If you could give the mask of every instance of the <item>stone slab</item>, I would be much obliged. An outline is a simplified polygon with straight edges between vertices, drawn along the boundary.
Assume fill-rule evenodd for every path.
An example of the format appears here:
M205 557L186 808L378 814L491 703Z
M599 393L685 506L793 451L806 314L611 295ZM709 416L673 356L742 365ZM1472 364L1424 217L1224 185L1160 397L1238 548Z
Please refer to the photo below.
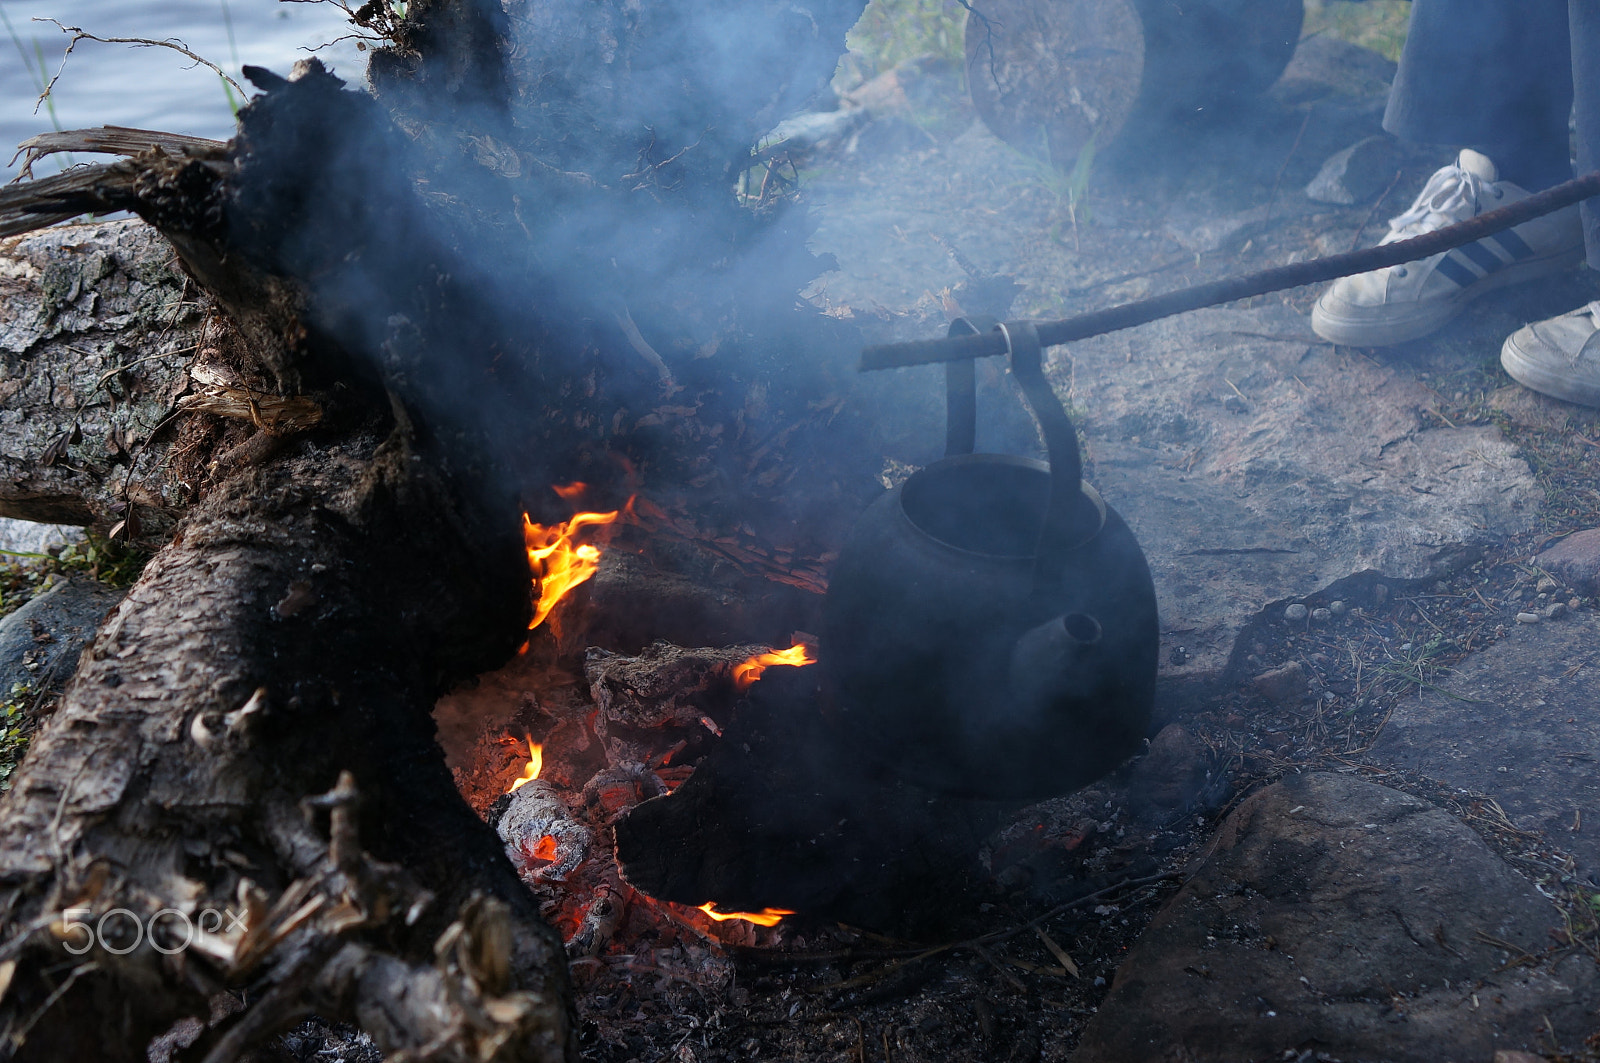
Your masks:
M1277 304L1251 309L1204 310L1079 344L1056 356L1056 380L1082 415L1092 476L1103 495L1125 515L1148 553L1160 599L1164 636L1163 671L1169 678L1214 676L1225 661L1241 626L1270 601L1307 594L1354 573L1371 570L1396 579L1426 578L1447 569L1472 544L1531 529L1543 497L1526 464L1494 426L1451 427L1428 413L1438 402L1428 388L1397 368L1320 343L1299 313Z
M0 620L0 697L8 697L17 685L34 692L61 688L75 670L79 655L106 615L126 593L86 578L72 578L56 584Z
M1582 611L1536 624L1516 624L1504 639L1465 660L1452 674L1434 680L1434 688L1398 705L1368 755L1372 764L1421 773L1450 786L1486 793L1495 798L1517 827L1544 832L1553 844L1575 856L1581 873L1600 876L1600 721L1595 712L1597 679L1600 675L1600 618Z
M1523 951L1537 953L1547 946L1560 914L1455 817L1406 794L1345 775L1311 774L1291 777L1250 797L1227 819L1195 875L1162 910L1119 968L1111 990L1085 1031L1072 1063L1143 1063L1174 1058L1196 1063L1331 1057L1345 1063L1487 1063L1497 1050L1538 1050L1547 1027L1572 1044L1592 1032L1600 979L1587 957L1570 957L1552 967L1504 966Z

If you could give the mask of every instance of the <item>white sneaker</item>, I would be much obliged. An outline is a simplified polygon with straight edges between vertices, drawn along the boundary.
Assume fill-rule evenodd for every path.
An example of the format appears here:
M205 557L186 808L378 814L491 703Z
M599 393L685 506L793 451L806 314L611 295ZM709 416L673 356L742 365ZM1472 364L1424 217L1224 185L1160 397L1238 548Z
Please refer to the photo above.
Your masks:
M1524 386L1559 399L1600 408L1600 337L1600 301L1594 301L1574 311L1521 328L1506 340L1502 348L1501 361L1508 374Z
M1427 335L1457 315L1469 301L1496 288L1548 275L1572 266L1582 259L1584 246L1578 208L1573 206L1429 258L1337 280L1317 301L1311 318L1314 331L1336 344L1367 347L1393 344ZM1456 163L1435 171L1409 210L1389 221L1390 230L1382 244L1425 234L1525 198L1530 194L1511 182L1498 181L1494 164L1483 154L1467 149L1459 153Z

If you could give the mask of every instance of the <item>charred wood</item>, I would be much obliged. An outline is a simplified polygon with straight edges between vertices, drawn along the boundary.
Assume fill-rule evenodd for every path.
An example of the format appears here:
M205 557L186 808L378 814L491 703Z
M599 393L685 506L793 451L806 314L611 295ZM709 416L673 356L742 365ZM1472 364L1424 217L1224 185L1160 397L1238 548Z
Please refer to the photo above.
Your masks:
M670 795L643 802L617 821L614 837L624 880L650 896L696 906L712 900L727 908L755 911L770 907L804 912L916 939L940 924L954 898L969 893L983 877L975 858L982 839L1014 805L942 797L899 780L861 757L848 740L836 733L823 712L825 699L814 669L775 668L754 685L722 738L688 780Z

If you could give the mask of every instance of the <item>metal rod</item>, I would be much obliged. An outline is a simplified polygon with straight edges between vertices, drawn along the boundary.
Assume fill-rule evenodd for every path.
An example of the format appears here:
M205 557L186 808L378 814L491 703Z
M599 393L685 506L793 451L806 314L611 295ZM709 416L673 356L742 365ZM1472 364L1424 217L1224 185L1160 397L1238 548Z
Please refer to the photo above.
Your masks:
M1039 339L1044 346L1054 346L1139 325L1187 311L1424 259L1600 195L1600 171L1552 187L1512 204L1414 238L1210 282L1062 320L1037 323ZM870 346L863 350L859 369L865 371L1004 355L1007 349L1003 335L993 332L981 335Z

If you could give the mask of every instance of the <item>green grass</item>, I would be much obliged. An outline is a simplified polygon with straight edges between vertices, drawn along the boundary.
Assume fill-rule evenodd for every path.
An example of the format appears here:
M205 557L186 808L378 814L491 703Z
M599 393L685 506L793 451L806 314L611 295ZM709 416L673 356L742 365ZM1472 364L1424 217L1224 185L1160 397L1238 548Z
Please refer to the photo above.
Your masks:
M868 78L914 56L933 53L959 64L963 56L963 28L967 13L958 0L870 0L862 17L847 38L850 49L868 61ZM1306 0L1305 34L1325 33L1372 49L1397 61L1405 38L1410 8L1410 0Z
M1392 61L1398 61L1405 38L1411 6L1409 0L1306 0L1306 16L1303 35L1321 33L1340 38L1376 51Z
M31 691L24 685L18 684L0 701L0 792L10 789L10 777L23 757L34 729L34 724L29 719L26 711L30 700Z
M955 0L870 0L861 18L846 38L850 50L865 58L869 69L863 72L868 77L886 70L907 58L930 53L943 57L960 67L963 57L963 28L967 11Z

